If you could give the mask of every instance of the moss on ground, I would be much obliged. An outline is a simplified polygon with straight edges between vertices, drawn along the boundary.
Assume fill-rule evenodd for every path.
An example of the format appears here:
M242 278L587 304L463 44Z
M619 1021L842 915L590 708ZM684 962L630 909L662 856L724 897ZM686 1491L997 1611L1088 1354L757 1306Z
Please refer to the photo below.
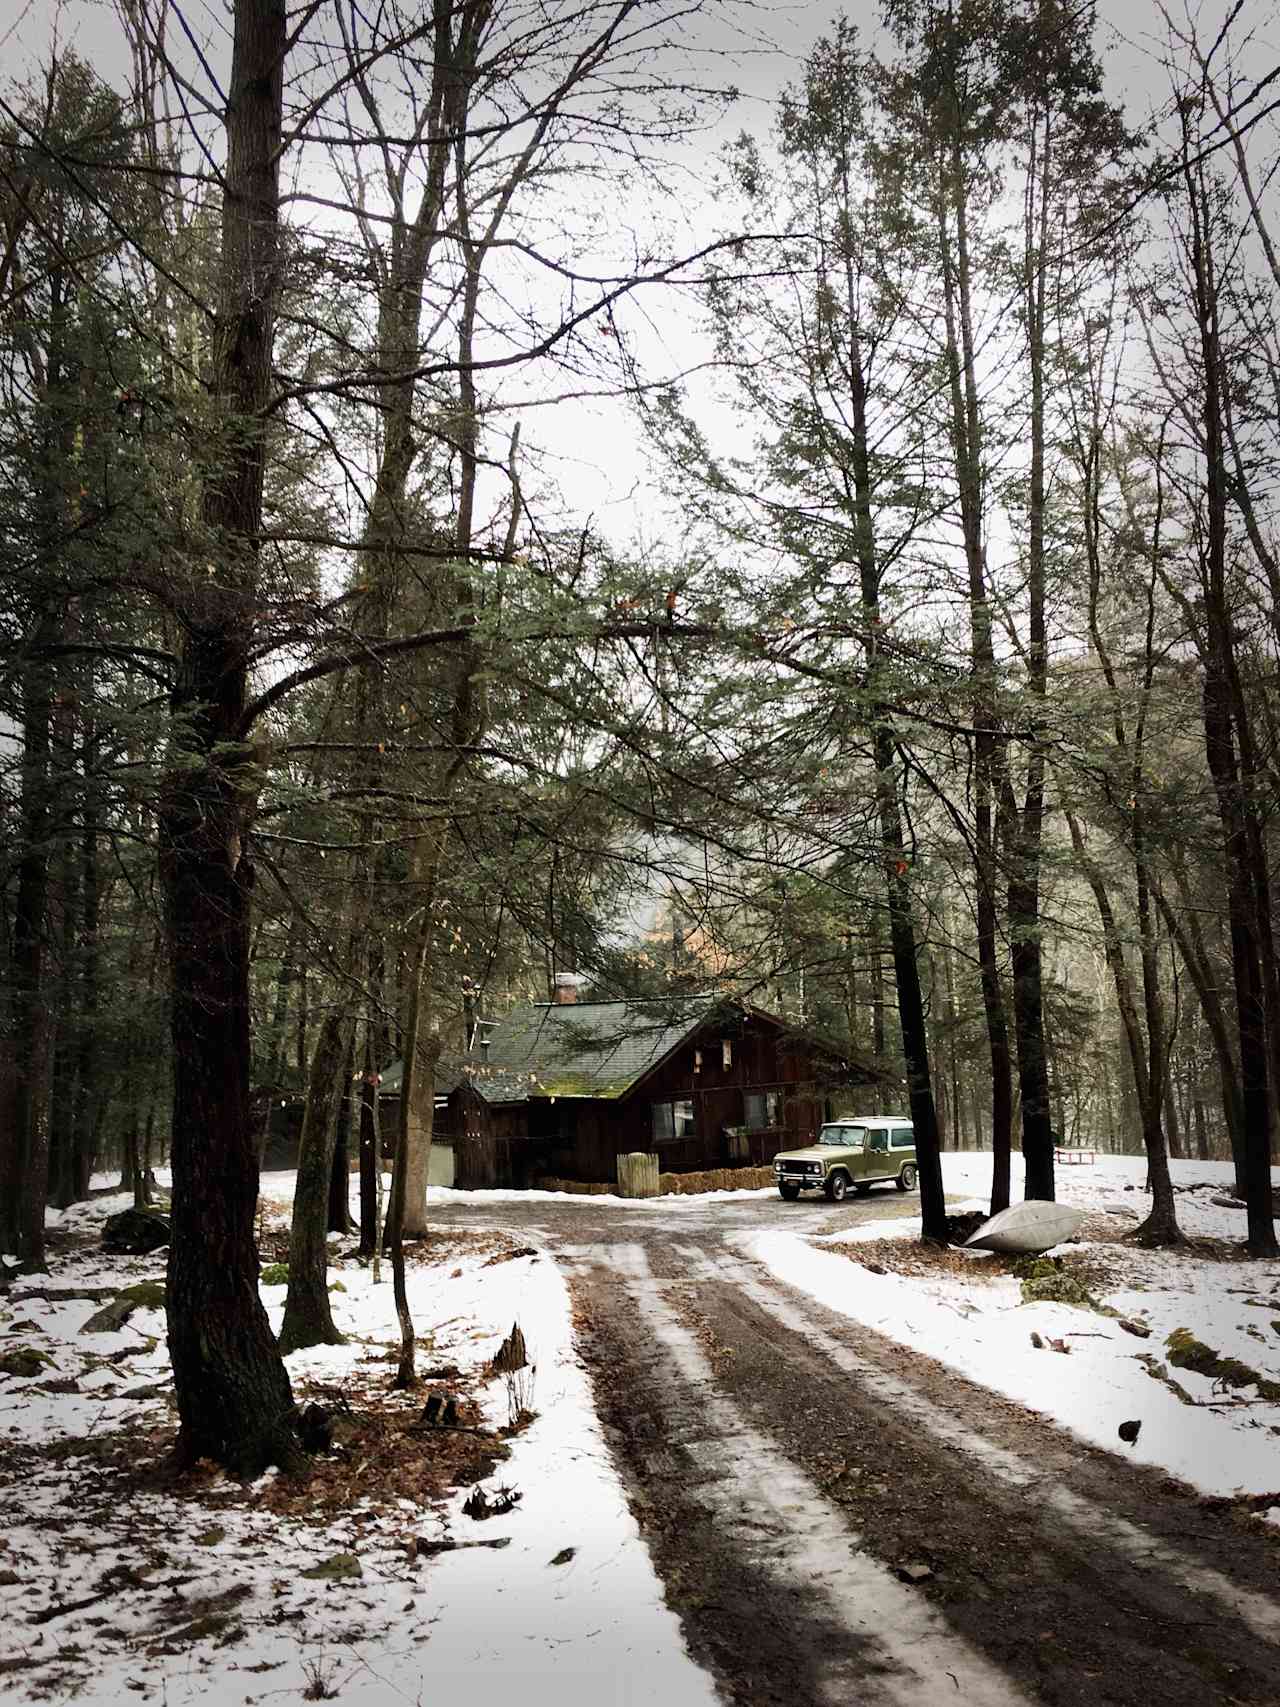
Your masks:
M1013 1273L1021 1282L1022 1303L1059 1303L1106 1313L1106 1307L1101 1305L1081 1277L1066 1266L1061 1258L1040 1256L1019 1258L1013 1265Z
M53 1360L48 1354L33 1347L20 1345L5 1350L0 1356L0 1372L19 1378L29 1379L40 1375L45 1367L52 1364Z
M1180 1328L1167 1335L1168 1361L1172 1366L1190 1370L1233 1390L1255 1385L1260 1397L1269 1401L1280 1401L1280 1383L1268 1379L1239 1359L1222 1356L1211 1347L1195 1338L1188 1329Z

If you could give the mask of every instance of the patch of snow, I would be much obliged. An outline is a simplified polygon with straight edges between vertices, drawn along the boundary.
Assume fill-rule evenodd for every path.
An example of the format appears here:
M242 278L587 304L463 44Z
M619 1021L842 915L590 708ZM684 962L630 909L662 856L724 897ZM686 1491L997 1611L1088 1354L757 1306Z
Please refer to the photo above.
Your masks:
M26 1467L0 1495L0 1658L24 1662L5 1687L74 1697L85 1707L119 1707L138 1693L176 1707L279 1695L297 1698L318 1675L350 1707L431 1700L445 1707L505 1707L530 1689L567 1707L593 1707L611 1699L632 1707L715 1707L712 1683L689 1658L617 1478L593 1408L588 1377L575 1352L567 1287L555 1265L540 1255L488 1265L483 1255L463 1254L438 1265L410 1264L406 1278L425 1357L470 1369L486 1364L517 1319L535 1365L532 1421L495 1475L523 1497L508 1517L475 1524L461 1512L465 1489L441 1504L350 1510L317 1527L254 1504L217 1505L218 1477L210 1483L212 1505L135 1488L125 1500L105 1500L93 1446L98 1436L165 1423L167 1398L127 1399L127 1389L169 1381L162 1312L137 1311L115 1335L83 1336L79 1331L98 1303L8 1296L0 1305L0 1321L31 1320L19 1338L51 1358L36 1379L4 1379L0 1393L0 1438ZM345 1384L358 1363L397 1338L389 1275L379 1286L355 1262L333 1268L345 1289L330 1300L348 1344L300 1351L289 1359L291 1375ZM162 1275L164 1260L82 1252L48 1286L120 1286ZM414 1535L509 1541L504 1549L468 1548L412 1564L407 1541ZM359 1555L360 1579L307 1582L301 1571L342 1551ZM208 1600L234 1599L224 1631L182 1636ZM132 1199L111 1193L68 1211L68 1220L88 1226ZM500 1379L486 1394L489 1421L505 1424L508 1404ZM141 1578L117 1581L103 1596L104 1571L135 1563ZM263 1289L269 1319L278 1327L285 1289ZM41 1391L49 1379L77 1381L74 1394ZM61 1671L44 1669L60 1650L69 1653ZM270 1471L252 1489L260 1497L277 1477ZM59 1606L69 1608L37 1626L30 1620ZM275 1175L274 1201L293 1194Z
M1146 1462L1216 1495L1270 1493L1280 1480L1280 1403L1259 1401L1254 1387L1233 1393L1186 1369L1169 1370L1194 1403L1186 1405L1148 1371L1143 1356L1166 1362L1168 1335L1182 1327L1224 1356L1238 1358L1272 1382L1280 1378L1280 1275L1278 1263L1217 1261L1190 1254L1111 1244L1059 1247L1060 1252L1085 1248L1111 1278L1099 1285L1100 1301L1150 1328L1145 1341L1130 1335L1111 1317L1057 1303L1022 1304L1019 1282L1010 1276L924 1275L875 1274L837 1251L842 1247L918 1233L919 1224L896 1220L810 1241L782 1231L749 1236L745 1247L779 1277L881 1334L919 1350L1002 1395L1044 1414L1096 1446ZM1058 1169L1059 1197L1084 1211L1097 1210L1131 1184L1130 1199L1141 1218L1149 1211L1144 1158L1104 1158L1094 1166ZM1207 1203L1208 1193L1183 1191L1176 1196L1180 1224L1192 1237L1244 1237L1240 1213ZM980 1153L945 1154L943 1160L946 1189L960 1193L990 1184L991 1157ZM1171 1163L1175 1185L1229 1184L1229 1170L1222 1163ZM1134 1419L1143 1425L1132 1447L1119 1442L1118 1426ZM1052 1339L1071 1347L1067 1356L1050 1348ZM1015 1196L1021 1185L1015 1157ZM1045 1345L1033 1347L1033 1330Z
M623 1268L636 1310L658 1335L694 1394L692 1423L700 1438L681 1442L709 1475L699 1480L698 1497L725 1530L740 1530L744 1514L749 1515L752 1561L762 1576L777 1580L779 1605L799 1580L824 1620L847 1627L862 1676L871 1654L880 1698L910 1707L933 1698L935 1679L949 1675L961 1699L978 1707L1018 1707L1026 1695L951 1628L942 1614L857 1545L844 1516L807 1476L777 1451L777 1444L754 1431L741 1411L720 1389L705 1352L655 1286L642 1247L611 1247L610 1265ZM840 1643L812 1659L824 1696L833 1702L852 1700L859 1678L845 1675Z
M860 1383L861 1388L898 1413L912 1417L928 1434L1013 1488L1043 1491L1043 1466L987 1439L929 1400L917 1388L858 1355L840 1341L825 1333L799 1305L792 1305L774 1289L762 1285L755 1265L724 1262L708 1266L713 1277L723 1280L730 1274L741 1291ZM1268 1643L1280 1640L1280 1606L1273 1597L1250 1591L1214 1569L1197 1565L1135 1524L1058 1486L1044 1495L1060 1520L1086 1543L1098 1538L1136 1562L1160 1562L1190 1591L1216 1601Z

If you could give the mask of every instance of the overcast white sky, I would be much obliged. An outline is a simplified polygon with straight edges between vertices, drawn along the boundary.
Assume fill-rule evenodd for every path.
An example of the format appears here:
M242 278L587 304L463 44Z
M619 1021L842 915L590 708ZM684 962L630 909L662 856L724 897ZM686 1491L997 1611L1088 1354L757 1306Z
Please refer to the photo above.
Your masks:
M700 52L690 60L696 76L737 86L743 93L726 120L697 145L693 173L679 178L678 212L663 211L672 239L692 247L704 237L709 217L705 195L722 141L742 129L767 134L778 92L797 75L814 40L828 28L838 8L825 4L743 7L735 24L723 12L699 28ZM558 410L530 410L522 425L525 441L541 443L550 455L575 512L591 512L615 537L657 527L657 507L644 490L645 460L625 405L593 400ZM0 24L0 63L12 76L46 56L54 35L83 54L110 81L127 75L127 58L111 0L9 0L15 9L8 25ZM1165 32L1157 0L1099 0L1100 36L1112 98L1124 102L1131 124L1140 131L1165 90L1157 55ZM648 316L652 329L644 333L649 363L678 369L698 359L701 348L686 300L649 295L629 317L633 328ZM208 44L209 60L221 77L227 55L229 6L221 0L189 0L185 12L194 34ZM1245 0L1245 8L1258 22L1257 62L1280 63L1280 26L1267 0ZM845 9L871 41L878 35L879 5L851 0ZM1208 0L1196 9L1202 34L1211 37L1228 10L1227 0ZM619 212L619 231L643 216L642 208ZM1172 0L1175 15L1185 16L1180 0ZM171 41L182 40L171 24ZM533 388L521 379L522 395Z

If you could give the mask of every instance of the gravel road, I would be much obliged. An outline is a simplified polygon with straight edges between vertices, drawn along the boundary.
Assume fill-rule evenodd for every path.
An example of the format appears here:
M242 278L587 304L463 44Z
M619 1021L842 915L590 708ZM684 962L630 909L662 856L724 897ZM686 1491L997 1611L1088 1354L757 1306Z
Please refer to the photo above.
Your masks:
M1017 1703L1183 1707L1280 1703L1280 1538L1249 1515L1103 1452L782 1284L740 1250L745 1234L782 1225L801 1234L919 1210L917 1200L891 1192L840 1206L759 1198L688 1208L483 1202L436 1207L436 1218L453 1226L500 1226L548 1246L569 1276L597 1402L633 1507L693 1655L714 1674L727 1701L755 1704L1004 1707Z

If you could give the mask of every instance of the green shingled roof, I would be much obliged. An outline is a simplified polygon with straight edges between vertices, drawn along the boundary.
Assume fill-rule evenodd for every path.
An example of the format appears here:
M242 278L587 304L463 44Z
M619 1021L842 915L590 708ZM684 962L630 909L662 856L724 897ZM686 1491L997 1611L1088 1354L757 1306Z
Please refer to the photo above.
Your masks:
M488 1048L477 1047L471 1056L441 1058L435 1089L443 1095L465 1078L489 1104L523 1102L532 1098L563 1097L618 1099L727 1004L723 998L705 996L531 1005L515 1010L488 1030ZM402 1064L398 1060L382 1073L382 1094L399 1093ZM818 1039L810 1039L841 1062L848 1051ZM861 1078L870 1079L879 1076L863 1064Z
M477 1047L470 1057L441 1059L437 1074L436 1091L443 1094L465 1077L490 1104L554 1096L617 1099L676 1047L719 1005L712 997L531 1005L516 1009L489 1030L487 1048ZM397 1059L381 1074L381 1094L399 1094L403 1063Z
M475 1051L470 1076L478 1092L491 1102L547 1096L618 1098L678 1046L718 1005L708 997L634 1001L578 1002L560 1005L539 1004L516 1009L491 1030L487 1049Z

